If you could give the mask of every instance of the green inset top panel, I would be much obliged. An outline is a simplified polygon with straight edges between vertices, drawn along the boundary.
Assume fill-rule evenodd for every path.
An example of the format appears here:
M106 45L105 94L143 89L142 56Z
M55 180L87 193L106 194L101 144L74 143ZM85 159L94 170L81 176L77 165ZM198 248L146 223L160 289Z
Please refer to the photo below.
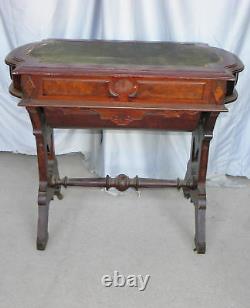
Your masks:
M221 60L214 50L206 45L194 44L183 44L168 42L141 42L95 41L47 40L36 46L30 51L29 55L36 58L40 63L57 64L71 64L94 65L126 65L159 66L168 66L205 67Z

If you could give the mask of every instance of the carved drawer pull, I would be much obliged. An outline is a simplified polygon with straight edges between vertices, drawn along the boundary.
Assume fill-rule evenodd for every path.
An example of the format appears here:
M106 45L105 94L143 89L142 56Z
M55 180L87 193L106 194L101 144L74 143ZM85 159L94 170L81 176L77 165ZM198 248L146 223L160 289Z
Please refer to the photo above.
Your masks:
M136 97L138 88L138 84L136 83L132 80L128 78L123 78L119 79L116 79L110 82L108 86L108 88L110 96L120 98L126 99L127 98L132 98Z

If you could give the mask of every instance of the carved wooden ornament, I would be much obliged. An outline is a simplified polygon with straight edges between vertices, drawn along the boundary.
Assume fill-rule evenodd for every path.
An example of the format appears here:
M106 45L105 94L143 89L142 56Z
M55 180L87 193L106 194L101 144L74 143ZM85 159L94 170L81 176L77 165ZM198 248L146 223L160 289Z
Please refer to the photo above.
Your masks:
M108 87L110 95L113 97L116 97L120 99L126 99L135 97L137 93L138 88L138 84L132 79L128 78L120 78L118 79L114 79L110 82Z

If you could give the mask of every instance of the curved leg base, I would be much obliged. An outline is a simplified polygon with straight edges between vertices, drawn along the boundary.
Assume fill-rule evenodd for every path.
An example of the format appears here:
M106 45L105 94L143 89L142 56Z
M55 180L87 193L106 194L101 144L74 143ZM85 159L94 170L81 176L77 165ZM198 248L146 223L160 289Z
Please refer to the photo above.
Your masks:
M183 188L183 192L184 196L186 199L190 199L191 195L189 189L185 188Z
M55 194L58 199L58 200L62 200L64 196L63 195L60 191L56 191Z
M37 238L36 245L37 250L45 250L48 240L48 232L47 235L45 238L41 239Z
M196 250L198 254L204 254L206 251L206 232L205 228L206 224L206 202L205 191L204 194L196 197L195 199L194 197L195 213L195 239L194 239Z
M46 246L48 239L48 221L49 207L49 203L48 201L46 205L39 205L38 208L38 216L37 235L37 242L36 242L38 251L39 250L43 250L47 247Z
M194 239L195 245L195 249L193 250L197 252L197 254L205 254L206 252L206 243L202 242L204 243L200 243L195 240L197 239Z

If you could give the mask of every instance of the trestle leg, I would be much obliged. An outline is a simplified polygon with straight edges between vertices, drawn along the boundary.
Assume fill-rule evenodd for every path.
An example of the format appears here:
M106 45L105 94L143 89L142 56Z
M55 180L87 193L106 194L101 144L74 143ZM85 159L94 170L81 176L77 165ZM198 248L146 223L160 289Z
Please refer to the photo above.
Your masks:
M191 188L183 187L183 192L185 197L189 198L194 205L195 209L195 249L197 253L204 254L206 250L206 177L208 160L209 148L210 142L212 138L212 134L214 126L218 113L205 113L201 119L201 122L197 129L192 133L192 142L190 155L190 159L188 163L187 170L185 177L185 181L192 181L193 185Z
M55 155L53 135L53 129L47 126L43 112L40 108L33 108L29 107L28 110L31 120L33 127L33 133L36 139L37 151L37 155L39 174L38 208L37 240L37 250L45 250L48 239L48 228L49 206L50 202L53 198L55 194L60 200L62 196L60 190L60 186L50 187L49 184L52 177L59 177L57 162Z

